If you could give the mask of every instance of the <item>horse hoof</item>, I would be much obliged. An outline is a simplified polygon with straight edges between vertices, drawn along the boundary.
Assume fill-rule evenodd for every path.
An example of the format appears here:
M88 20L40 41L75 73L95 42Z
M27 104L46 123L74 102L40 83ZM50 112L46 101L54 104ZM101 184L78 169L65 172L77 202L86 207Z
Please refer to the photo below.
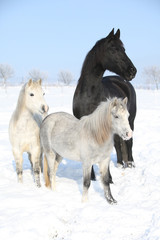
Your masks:
M40 182L37 183L36 181L36 187L40 188L41 186Z
M117 201L113 198L111 194L105 194L105 197L108 203L112 205L117 204Z
M81 201L83 203L89 202L88 201L88 196L87 195L83 195Z
M135 168L135 163L131 161L127 161L129 162L126 162L125 167L126 168Z
M107 202L112 205L116 205L117 203L117 202L114 198L111 198L107 199Z
M124 165L120 163L117 163L117 168L122 169L124 168Z

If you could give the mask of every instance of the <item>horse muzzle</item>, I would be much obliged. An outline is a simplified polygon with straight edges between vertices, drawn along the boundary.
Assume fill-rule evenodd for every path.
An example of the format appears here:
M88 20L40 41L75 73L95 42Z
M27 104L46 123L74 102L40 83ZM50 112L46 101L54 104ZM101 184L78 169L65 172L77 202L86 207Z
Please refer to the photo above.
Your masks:
M42 105L41 109L42 113L43 115L43 113L47 113L49 109L48 105Z
M123 140L127 140L126 141L130 139L130 137L131 139L133 135L133 131L131 129L130 131L126 131L126 133L125 134L121 134L123 135L121 136Z
M129 66L127 70L127 74L126 74L125 78L127 81L131 81L135 76L137 72L137 69L133 66Z

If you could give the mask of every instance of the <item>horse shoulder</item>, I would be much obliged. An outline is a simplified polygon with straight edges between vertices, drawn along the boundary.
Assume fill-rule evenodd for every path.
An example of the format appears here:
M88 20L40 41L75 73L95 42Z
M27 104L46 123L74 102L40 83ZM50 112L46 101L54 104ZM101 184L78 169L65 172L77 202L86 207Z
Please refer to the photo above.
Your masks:
M36 140L36 136L39 135L40 126L39 125L33 117L26 113L22 114L21 115L17 120L15 117L15 115L14 112L10 122L9 129L9 134L12 141L22 141L26 142L28 141L32 141ZM34 140L31 139L35 138L34 139Z

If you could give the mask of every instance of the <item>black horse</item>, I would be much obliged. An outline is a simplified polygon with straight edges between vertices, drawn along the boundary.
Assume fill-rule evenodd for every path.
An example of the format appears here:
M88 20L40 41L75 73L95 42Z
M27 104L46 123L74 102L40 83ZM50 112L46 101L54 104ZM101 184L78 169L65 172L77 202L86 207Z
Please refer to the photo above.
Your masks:
M120 39L120 32L119 28L114 35L114 28L106 38L99 40L95 45L89 52L86 57L82 67L81 74L74 94L73 101L73 113L75 117L80 118L93 112L102 100L103 101L107 98L116 96L123 98L128 97L128 109L130 114L129 118L129 122L132 130L134 130L134 121L136 114L136 95L135 91L133 87L129 82L135 77L137 71L133 64L126 54L122 41ZM117 163L123 166L128 167L134 167L134 162L132 154L132 150L133 140L123 141L119 136L115 135L114 139L114 143L117 154ZM106 69L117 74L116 76L110 76L102 77ZM95 176L93 169L91 178L94 180ZM110 182L112 181L110 175Z

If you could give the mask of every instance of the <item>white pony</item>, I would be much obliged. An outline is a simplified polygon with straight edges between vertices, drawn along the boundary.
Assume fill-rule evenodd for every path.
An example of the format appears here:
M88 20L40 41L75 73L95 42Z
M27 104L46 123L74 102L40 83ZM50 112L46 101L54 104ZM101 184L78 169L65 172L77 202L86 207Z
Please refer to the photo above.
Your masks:
M22 174L23 156L23 152L27 152L33 169L36 185L40 188L40 168L42 153L41 149L39 132L40 130L40 125L43 119L47 115L48 107L44 99L44 93L41 84L41 79L35 82L30 79L22 88L20 92L16 108L12 115L9 125L9 136L12 147L12 149L16 164L16 169L18 180L18 182L22 182Z
M58 165L62 159L62 157L73 160L81 161L83 165L83 188L82 201L86 201L88 197L88 190L90 183L91 168L93 164L98 163L100 168L101 178L104 188L105 197L110 204L117 203L112 196L110 189L110 181L109 168L110 156L113 146L113 138L114 134L118 134L122 139L127 140L132 137L132 132L128 120L129 114L127 108L127 97L123 100L119 98L113 98L101 103L97 109L93 113L78 120L73 116L67 113L61 112L51 114L45 118L41 125L40 134L41 142L45 156L44 159L44 175L46 186L51 186L53 191L55 188L55 178Z

